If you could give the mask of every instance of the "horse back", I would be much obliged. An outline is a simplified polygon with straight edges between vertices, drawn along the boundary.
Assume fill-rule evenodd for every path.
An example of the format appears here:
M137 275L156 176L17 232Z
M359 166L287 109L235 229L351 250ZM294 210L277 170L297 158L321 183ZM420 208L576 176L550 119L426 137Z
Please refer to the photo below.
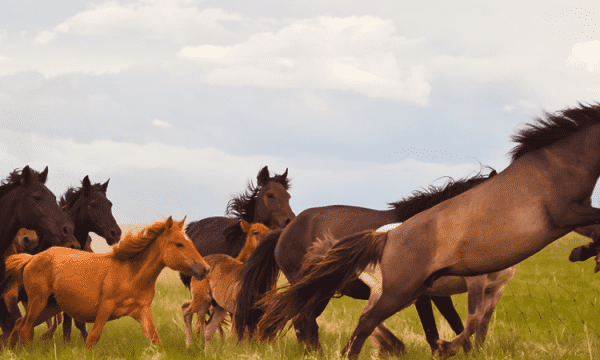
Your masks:
M245 237L240 237L239 241L227 241L224 231L231 226L236 224L240 220L224 217L211 217L190 223L186 226L186 233L191 240L198 251L203 256L214 254L225 254L234 257L239 253L245 242Z
M239 281L237 278L239 272L243 265L241 262L227 255L221 254L214 254L204 258L211 267L211 271L208 276L212 296L216 303L233 314L236 305L235 301L239 290Z
M305 255L313 243L327 235L339 239L366 230L374 230L384 225L395 222L393 210L384 211L352 206L338 205L306 209L295 217L284 229L280 237L275 250L275 258L278 265L290 281L300 269Z

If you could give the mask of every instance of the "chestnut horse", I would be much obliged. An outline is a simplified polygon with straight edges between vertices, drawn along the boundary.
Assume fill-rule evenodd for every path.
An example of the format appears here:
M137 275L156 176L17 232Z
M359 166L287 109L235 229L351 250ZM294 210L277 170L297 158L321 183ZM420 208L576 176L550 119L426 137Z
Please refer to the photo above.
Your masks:
M458 196L420 213L405 221L402 226L385 233L365 231L342 239L331 248L321 262L312 267L294 286L303 287L302 295L288 302L286 311L293 317L309 315L321 301L344 289L370 264L380 264L382 275L382 288L380 297L365 308L359 319L358 324L342 353L352 359L357 358L366 339L382 321L413 303L441 276L473 276L502 270L521 262L559 238L579 227L600 223L600 209L591 207L590 199L600 172L600 104L589 105L580 106L549 114L520 130L512 139L519 144L511 151L512 161L507 168L489 180Z
M200 278L206 276L210 268L197 251L183 230L185 218L178 223L170 217L166 220L154 223L137 234L129 233L119 243L112 246L112 251L105 254L96 254L77 250L55 247L34 256L23 254L9 256L6 263L9 281L22 283L29 298L26 316L18 321L11 335L11 347L19 340L25 345L33 339L34 326L63 311L79 321L94 323L86 341L86 347L89 349L98 342L105 322L129 315L139 322L146 336L155 344L161 346L160 339L155 329L151 306L155 291L155 282L163 268L167 267ZM55 301L50 302L51 296Z
M235 310L235 300L239 287L238 274L243 264L265 235L269 232L269 228L261 223L250 224L243 220L240 225L247 236L246 244L235 259L225 254L214 254L204 257L205 261L211 266L211 272L206 278L199 280L193 276L190 286L193 300L182 305L183 316L186 329L186 346L190 346L192 342L192 321L194 313L198 313L198 320L196 328L196 335L203 338L205 342L209 342L218 326L221 331L220 326L227 312L232 314ZM205 319L211 305L213 305L213 312L207 325Z
M497 173L492 170L489 175L476 175L466 179L452 180L442 186L431 186L426 190L413 192L412 196L390 204L393 208L385 211L359 207L339 205L307 209L298 215L284 230L267 235L251 256L244 268L242 286L238 296L234 322L234 326L239 339L247 333L251 338L255 332L257 324L263 314L262 310L255 307L256 303L264 293L276 285L280 267L290 284L295 283L299 278L298 273L303 265L305 255L314 243L328 233L337 238L341 238L363 230L374 230L387 224L404 221L416 214L464 192L486 181ZM417 310L423 325L427 341L434 352L437 348L438 333L431 304L432 299L457 335L464 330L461 319L455 309L449 296L431 296L423 295L416 303ZM325 308L329 299L317 305L312 314L294 323L298 340L310 349L320 349L316 319ZM402 342L398 339L382 324L373 335L380 348L380 355L399 354L403 351ZM356 299L369 299L370 289L363 283L357 280L341 292ZM470 348L470 342L466 342L464 347L467 352Z
M188 224L186 232L202 256L219 253L228 255L232 257L236 257L244 245L246 237L240 226L240 219L252 223L260 222L273 229L284 228L295 216L289 205L290 196L288 192L290 185L290 181L287 177L288 169L282 174L271 177L267 165L259 171L257 178L257 187L250 182L245 192L233 198L228 202L226 214L234 217L210 217ZM180 273L181 280L188 288L191 279Z

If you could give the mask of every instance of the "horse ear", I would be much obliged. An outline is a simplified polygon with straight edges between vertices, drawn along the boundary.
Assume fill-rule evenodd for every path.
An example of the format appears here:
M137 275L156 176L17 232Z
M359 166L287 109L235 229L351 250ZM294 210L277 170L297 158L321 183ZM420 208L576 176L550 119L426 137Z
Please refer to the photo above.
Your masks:
M497 174L496 170L494 170L491 172L490 173L488 177L489 178L493 177L493 176L497 175Z
M166 224L167 228L171 228L173 225L173 221L172 216L168 216L170 217L166 220Z
M288 178L287 177L288 173L288 168L286 168L285 172L280 176L284 179Z
M244 233L248 233L248 232L250 229L250 224L246 221L242 219L240 222L240 226Z
M31 180L31 175L32 177L31 171L28 165L22 169L21 175L21 179L20 181L21 185L26 186L27 186L30 184Z
M187 217L187 215L178 223L178 227L182 229L183 229L184 224Z
M48 167L47 165L43 172L39 174L39 181L44 184L46 184L45 183L47 179L48 171Z
M107 189L110 178L105 182L105 183L101 185L101 188L104 194L106 194Z
M87 195L89 192L92 186L88 175L86 175L82 181L82 186L84 193L84 195Z
M262 186L261 187L267 184L270 178L268 167L269 166L264 166L266 167L262 168L257 176L257 182L258 186Z

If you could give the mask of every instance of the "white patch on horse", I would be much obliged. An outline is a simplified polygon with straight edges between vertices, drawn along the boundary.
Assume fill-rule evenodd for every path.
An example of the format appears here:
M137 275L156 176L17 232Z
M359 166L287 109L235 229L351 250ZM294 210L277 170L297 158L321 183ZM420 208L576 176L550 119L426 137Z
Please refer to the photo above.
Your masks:
M370 287L371 291L371 297L375 296L377 298L381 297L382 289L382 278L381 269L379 264L374 264L369 266L358 276L360 280ZM377 229L376 232L387 232L397 227L402 224L401 222L399 223L394 223L385 225Z

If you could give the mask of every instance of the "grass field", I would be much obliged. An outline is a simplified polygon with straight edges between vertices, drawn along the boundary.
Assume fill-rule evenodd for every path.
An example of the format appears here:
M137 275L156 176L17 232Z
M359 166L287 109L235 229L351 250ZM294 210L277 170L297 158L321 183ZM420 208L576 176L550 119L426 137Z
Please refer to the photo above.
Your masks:
M585 238L569 234L522 263L513 279L508 283L491 321L487 339L482 350L470 352L469 359L600 359L600 308L596 304L600 293L600 276L593 273L593 260L582 263L569 263L568 258L571 248L586 242ZM4 349L0 351L0 359L282 359L337 359L342 348L356 325L357 318L366 302L346 298L334 299L319 320L321 341L324 349L322 354L304 354L291 330L272 343L235 342L230 334L223 339L217 335L209 345L205 346L198 339L191 348L186 349L181 304L190 300L190 295L180 282L177 273L165 269L157 281L157 290L153 305L155 320L165 351L159 352L150 346L138 323L128 317L107 323L99 343L90 351L86 351L77 329L73 328L73 341L66 345L62 340L62 329L58 330L53 341L44 342L39 338L46 329L45 325L37 327L34 341L29 347L12 350ZM407 353L402 359L429 359L431 354L413 306L387 319L386 324L406 345ZM463 294L452 298L464 322L467 309L467 296ZM436 312L441 338L452 339L454 335L440 315ZM377 358L372 341L368 340L361 354L361 359ZM461 351L454 359L467 358Z

